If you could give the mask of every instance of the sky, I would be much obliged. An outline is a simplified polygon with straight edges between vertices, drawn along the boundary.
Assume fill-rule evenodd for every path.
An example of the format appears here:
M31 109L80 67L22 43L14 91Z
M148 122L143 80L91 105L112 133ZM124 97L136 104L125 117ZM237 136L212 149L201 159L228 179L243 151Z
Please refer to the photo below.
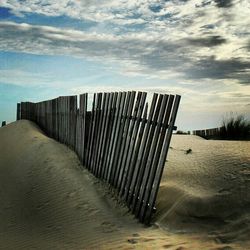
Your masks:
M0 121L13 122L16 116L16 103L22 101L40 101L64 95L110 91L125 91L132 90L148 92L149 100L153 92L182 95L176 123L179 130L189 130L218 127L224 117L233 114L243 114L250 119L250 0L108 0L29 0L0 0Z

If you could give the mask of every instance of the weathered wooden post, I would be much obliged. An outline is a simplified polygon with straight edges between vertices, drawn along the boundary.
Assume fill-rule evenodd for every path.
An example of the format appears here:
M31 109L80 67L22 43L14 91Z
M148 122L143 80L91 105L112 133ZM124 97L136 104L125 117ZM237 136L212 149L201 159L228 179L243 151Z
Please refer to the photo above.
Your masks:
M21 107L20 103L17 103L17 109L16 116L16 120L20 120L21 119L20 115L21 117Z

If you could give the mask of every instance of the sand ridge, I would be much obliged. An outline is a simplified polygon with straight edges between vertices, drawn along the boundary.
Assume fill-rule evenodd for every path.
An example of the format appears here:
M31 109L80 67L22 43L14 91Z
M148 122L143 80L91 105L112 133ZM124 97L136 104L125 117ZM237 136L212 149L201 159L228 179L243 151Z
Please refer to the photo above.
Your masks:
M174 230L164 229L156 225L145 227L134 219L125 206L118 202L108 186L94 177L81 166L74 152L63 145L49 138L33 123L26 120L22 120L0 128L0 201L0 249L137 249L173 249L177 250L192 249L246 249L239 244L220 242L208 237L206 232L201 232L189 234L178 233ZM159 211L155 218L158 224L166 226L161 218L166 211L160 214L162 207L159 203ZM163 184L160 192L164 192L164 185L174 188L170 181ZM158 201L166 198L160 193ZM174 197L172 204L176 203ZM176 215L176 219L181 218Z

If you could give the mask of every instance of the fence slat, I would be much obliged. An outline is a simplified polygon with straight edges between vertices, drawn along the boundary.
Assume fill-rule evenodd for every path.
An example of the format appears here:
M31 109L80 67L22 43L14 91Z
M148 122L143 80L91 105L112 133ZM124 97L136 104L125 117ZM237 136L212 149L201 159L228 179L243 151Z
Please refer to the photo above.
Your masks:
M84 158L85 154L84 153L86 149L86 128L87 110L87 93L83 94L81 94L80 97L79 113L80 119L80 132L79 149L80 159L82 164L84 164L85 160Z
M95 113L96 99L96 94L94 94L92 106L92 110L91 117L89 133L89 139L88 146L86 167L89 169L90 169L90 163L91 153L93 137L94 133L95 121L95 117L96 111Z
M16 120L20 120L21 118L21 104L19 103L17 103L17 107L16 116Z
M116 107L118 100L118 94L117 91L114 95L112 102L111 108L109 116L108 132L107 136L105 156L104 161L105 166L104 179L107 180L108 176L109 170L111 167L111 165L109 163L109 158L111 151L114 146L113 141L113 137L114 129L116 125L115 120L115 113Z
M88 132L86 136L87 137L86 146L85 158L85 162L84 162L86 167L88 168L88 162L90 146L91 137L92 131L93 115L94 110L95 94L93 99L92 106L92 112L87 113L88 120L87 124L88 128Z

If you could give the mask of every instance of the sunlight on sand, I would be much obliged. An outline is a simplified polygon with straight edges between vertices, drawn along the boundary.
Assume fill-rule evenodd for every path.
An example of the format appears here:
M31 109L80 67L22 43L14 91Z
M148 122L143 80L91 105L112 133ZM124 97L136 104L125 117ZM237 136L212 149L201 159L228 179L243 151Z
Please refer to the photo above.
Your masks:
M0 201L0 249L173 249L177 250L192 249L245 249L250 248L248 237L250 233L250 206L249 189L250 173L249 142L239 142L207 141L195 136L173 136L168 159L157 202L157 211L154 217L155 224L150 227L146 227L135 220L126 207L117 200L113 190L82 168L74 152L56 141L45 136L38 127L29 121L22 120L0 128ZM193 149L189 155L184 152L189 148Z

